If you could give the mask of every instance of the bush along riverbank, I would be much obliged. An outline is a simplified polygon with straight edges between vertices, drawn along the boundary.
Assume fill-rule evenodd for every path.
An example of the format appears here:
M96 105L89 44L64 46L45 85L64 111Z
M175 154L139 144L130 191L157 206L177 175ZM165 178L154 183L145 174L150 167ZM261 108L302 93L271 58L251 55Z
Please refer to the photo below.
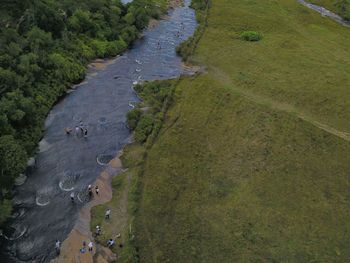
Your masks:
M347 21L350 21L350 1L348 0L308 0L307 2L321 6L337 14Z
M166 9L166 0L136 0L124 6L120 1L109 0L55 1L40 0L38 1L7 1L0 3L1 16L0 45L0 213L0 224L4 222L11 211L10 199L12 187L17 176L24 171L28 158L33 155L43 131L43 123L50 109L72 84L80 82L85 76L87 64L95 58L103 58L115 56L126 50L148 24L150 18L158 18Z
M179 82L186 76L177 79L147 82L133 87L143 102L139 104L127 114L127 122L129 127L133 132L134 142L126 146L121 157L122 163L126 171L113 178L112 186L113 188L113 199L108 203L92 208L91 215L91 230L94 234L97 225L102 226L102 234L96 237L96 241L105 246L109 238L115 238L116 244L111 250L117 254L118 262L140 262L137 236L138 232L137 225L135 221L139 211L139 206L143 188L142 179L148 152L156 141L162 128L167 130L167 127L163 127L168 111L176 100L178 95L176 89ZM178 54L182 56L183 60L188 61L193 53L197 44L205 29L209 5L209 0L193 0L191 7L196 10L196 17L199 24L193 36L179 46L177 49ZM107 221L104 218L104 212L108 207L117 212L114 217Z

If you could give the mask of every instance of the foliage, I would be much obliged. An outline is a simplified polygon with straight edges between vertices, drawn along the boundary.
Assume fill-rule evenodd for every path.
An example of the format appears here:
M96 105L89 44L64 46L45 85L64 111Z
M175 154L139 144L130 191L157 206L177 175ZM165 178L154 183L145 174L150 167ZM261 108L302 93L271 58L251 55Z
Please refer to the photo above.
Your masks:
M76 83L83 79L85 74L87 63L95 58L103 58L116 55L124 51L138 36L140 31L146 27L150 18L159 15L159 9L156 5L157 0L136 0L125 6L118 0L61 0L32 0L14 1L6 0L0 2L0 138L3 146L0 161L2 168L0 188L10 188L15 177L25 169L26 157L33 154L38 141L42 134L42 128L44 120L50 108L72 83ZM18 156L12 156L14 151L18 152Z
M139 121L142 113L140 109L136 108L131 110L127 113L127 121L128 127L132 130L134 130L136 128L137 124Z
M334 3L335 7L340 11L338 11L341 17L343 17L345 20L350 21L350 1L348 0L339 0Z
M240 36L243 40L249 41L253 42L258 41L262 39L262 35L259 33L255 31L245 31L241 33Z
M24 170L26 162L27 156L26 152L24 150L21 146L19 142L14 139L12 135L5 135L0 137L0 157L1 155L0 164L0 185L5 189L10 189L14 182L17 176Z
M151 134L154 124L154 120L152 116L148 114L145 114L144 116L143 114L139 121L135 130L135 140L138 142L142 143L146 141L147 137Z
M11 200L6 199L2 199L1 201L0 199L0 225L4 223L6 220L8 216L10 216L12 209Z
M134 87L139 96L143 99L142 103L138 104L137 108L132 110L128 112L127 117L128 125L130 129L135 131L135 140L140 143L145 143L151 134L151 142L156 138L160 130L166 109L169 107L172 101L172 96L174 88L175 81L161 80L163 81L158 81L146 82L142 84L139 84ZM141 110L142 106L144 108Z
M341 16L344 19L348 21L350 21L350 0L309 0L309 2L310 2L317 5L322 6Z
M147 106L152 108L153 112L157 112L161 111L163 106L166 99L170 99L173 91L173 85L172 81L169 81L163 80L161 81L157 81L147 82L142 85L137 85L135 86L135 90L138 94L144 101L143 105L147 105Z

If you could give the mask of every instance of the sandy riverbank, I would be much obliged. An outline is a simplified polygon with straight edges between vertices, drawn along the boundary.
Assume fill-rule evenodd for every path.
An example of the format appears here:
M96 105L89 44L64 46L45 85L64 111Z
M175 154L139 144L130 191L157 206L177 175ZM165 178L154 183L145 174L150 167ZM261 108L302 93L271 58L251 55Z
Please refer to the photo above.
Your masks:
M94 241L90 228L90 223L91 217L90 212L91 208L100 204L108 202L112 199L112 192L111 183L112 177L121 171L122 166L119 156L109 162L105 169L96 180L93 186L99 185L100 193L97 197L95 193L93 200L86 204L80 212L78 219L73 229L63 243L61 249L61 253L59 257L51 261L51 263L76 263L81 262L88 263L97 262L101 263L114 261L116 257L109 249L94 243L94 249L92 253L87 252L83 254L80 251L83 241L89 242L90 240Z

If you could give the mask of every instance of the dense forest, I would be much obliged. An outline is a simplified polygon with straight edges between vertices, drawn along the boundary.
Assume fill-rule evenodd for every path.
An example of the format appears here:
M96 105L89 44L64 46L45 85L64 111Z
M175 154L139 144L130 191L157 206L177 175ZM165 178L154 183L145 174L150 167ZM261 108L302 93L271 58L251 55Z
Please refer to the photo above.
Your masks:
M87 63L93 59L114 56L122 52L137 38L140 31L147 26L148 22L151 17L157 18L161 13L162 9L150 0L134 0L131 4L124 5L118 0L1 0L0 5L0 174L0 224L4 221L11 211L11 190L17 176L24 171L28 158L35 153L36 146L42 134L44 120L50 108L72 83L76 83L84 78Z

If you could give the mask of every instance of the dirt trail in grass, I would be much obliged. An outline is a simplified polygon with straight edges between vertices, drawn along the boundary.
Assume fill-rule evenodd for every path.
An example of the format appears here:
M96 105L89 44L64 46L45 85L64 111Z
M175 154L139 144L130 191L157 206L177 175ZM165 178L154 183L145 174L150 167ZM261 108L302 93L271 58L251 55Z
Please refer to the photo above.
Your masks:
M343 25L343 26L350 27L350 22L345 20L338 15L332 12L325 8L308 2L303 0L298 0L299 3L319 13L323 16L324 16L328 17L337 22Z
M228 75L217 68L211 66L210 71L216 75L221 82L225 85L229 85L231 89L232 89L241 95L254 102L260 104L267 106L273 109L289 113L317 127L318 128L323 130L328 133L350 142L350 133L343 131L337 129L314 118L303 112L291 105L286 103L279 102L265 96L256 94L247 90L240 89L237 85L234 85L232 81Z

